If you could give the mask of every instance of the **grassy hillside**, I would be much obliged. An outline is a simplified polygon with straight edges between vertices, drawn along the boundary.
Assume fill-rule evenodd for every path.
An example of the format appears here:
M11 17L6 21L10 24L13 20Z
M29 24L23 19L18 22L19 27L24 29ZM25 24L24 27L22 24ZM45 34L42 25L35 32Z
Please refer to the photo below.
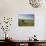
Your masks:
M34 20L30 20L26 19L22 20L24 19L18 19L18 25L21 26L34 26Z

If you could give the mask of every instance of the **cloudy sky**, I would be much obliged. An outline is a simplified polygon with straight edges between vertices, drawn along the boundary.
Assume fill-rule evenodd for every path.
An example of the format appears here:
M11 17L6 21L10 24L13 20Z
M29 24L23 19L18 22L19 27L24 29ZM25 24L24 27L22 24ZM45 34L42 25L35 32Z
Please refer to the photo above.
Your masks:
M33 20L34 19L34 15L32 14L19 14L18 17L20 19L32 19Z

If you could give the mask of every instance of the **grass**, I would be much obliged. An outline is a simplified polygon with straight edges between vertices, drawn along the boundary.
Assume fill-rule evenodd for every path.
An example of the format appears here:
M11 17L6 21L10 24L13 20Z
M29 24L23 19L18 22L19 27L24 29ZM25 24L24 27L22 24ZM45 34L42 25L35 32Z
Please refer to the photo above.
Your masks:
M34 20L22 19L18 19L18 26L34 26Z

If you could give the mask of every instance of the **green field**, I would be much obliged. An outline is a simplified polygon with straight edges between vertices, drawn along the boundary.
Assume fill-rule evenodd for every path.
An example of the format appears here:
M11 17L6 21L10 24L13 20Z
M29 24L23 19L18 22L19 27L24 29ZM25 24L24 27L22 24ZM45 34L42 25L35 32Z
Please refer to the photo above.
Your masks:
M34 20L26 19L18 19L18 26L34 26Z

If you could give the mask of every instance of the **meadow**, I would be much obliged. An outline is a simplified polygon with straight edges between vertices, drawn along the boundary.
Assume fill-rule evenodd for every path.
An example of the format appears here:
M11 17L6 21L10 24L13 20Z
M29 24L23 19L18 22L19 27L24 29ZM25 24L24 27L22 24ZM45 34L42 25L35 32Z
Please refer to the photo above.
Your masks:
M18 19L18 26L34 26L34 20L28 19Z

